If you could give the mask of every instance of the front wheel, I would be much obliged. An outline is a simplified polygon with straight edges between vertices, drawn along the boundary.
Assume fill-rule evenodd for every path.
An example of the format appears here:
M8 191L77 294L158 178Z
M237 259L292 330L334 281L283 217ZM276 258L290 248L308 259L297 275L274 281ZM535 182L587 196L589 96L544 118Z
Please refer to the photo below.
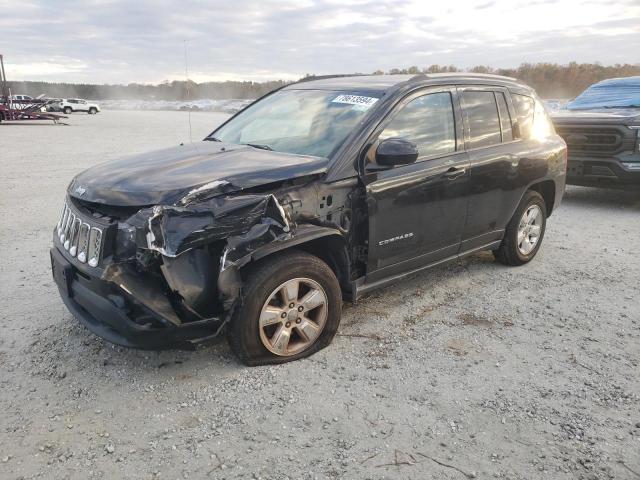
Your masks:
M72 113L72 108L70 107L64 107L63 112L67 115Z
M342 301L340 288L337 278L329 266L317 257L301 251L290 251L266 260L246 273L246 282L242 291L243 301L234 314L229 326L228 337L231 348L244 363L252 366L287 362L309 356L328 345L334 337L340 322Z
M88 114L93 115L93 114L97 114L97 109L92 107L88 110Z
M542 196L537 191L527 191L524 196L510 221L507 227L502 243L498 249L493 252L496 259L505 265L518 266L527 263L534 258L540 247L545 233L547 213L546 205Z

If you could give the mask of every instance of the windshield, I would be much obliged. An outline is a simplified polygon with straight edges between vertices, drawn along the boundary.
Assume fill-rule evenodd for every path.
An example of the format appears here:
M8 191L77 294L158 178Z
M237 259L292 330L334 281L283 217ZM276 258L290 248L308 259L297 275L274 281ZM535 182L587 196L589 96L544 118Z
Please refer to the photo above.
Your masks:
M378 99L369 93L362 95L352 92L345 92L310 90L281 90L252 105L213 133L208 139L229 143L251 145L255 147L284 152L330 158Z
M571 102L567 103L567 108L571 110L588 109L595 108L640 107L640 77L635 77L619 78L602 81L593 85L588 88Z

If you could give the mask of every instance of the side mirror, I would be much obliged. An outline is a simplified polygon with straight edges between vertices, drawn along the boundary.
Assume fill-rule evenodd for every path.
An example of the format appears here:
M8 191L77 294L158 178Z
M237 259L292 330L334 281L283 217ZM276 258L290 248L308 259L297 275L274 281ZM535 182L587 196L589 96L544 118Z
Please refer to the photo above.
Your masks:
M403 138L393 137L384 140L380 142L376 150L375 160L378 165L388 167L400 165L405 165L413 163L417 160L419 153L417 145Z

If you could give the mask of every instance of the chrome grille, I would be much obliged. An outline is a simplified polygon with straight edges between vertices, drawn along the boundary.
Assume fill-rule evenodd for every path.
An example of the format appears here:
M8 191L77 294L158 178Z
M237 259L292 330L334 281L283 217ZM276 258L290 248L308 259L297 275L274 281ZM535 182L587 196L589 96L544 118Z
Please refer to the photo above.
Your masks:
M89 242L88 253L88 264L93 267L97 266L98 262L99 262L100 250L102 239L102 232L99 228L92 227L91 229Z
M69 204L69 202L65 202L61 216L57 225L57 233L62 247L69 252L72 257L76 257L80 263L86 263L92 267L96 267L100 260L103 237L103 231L101 227L92 225L82 218Z

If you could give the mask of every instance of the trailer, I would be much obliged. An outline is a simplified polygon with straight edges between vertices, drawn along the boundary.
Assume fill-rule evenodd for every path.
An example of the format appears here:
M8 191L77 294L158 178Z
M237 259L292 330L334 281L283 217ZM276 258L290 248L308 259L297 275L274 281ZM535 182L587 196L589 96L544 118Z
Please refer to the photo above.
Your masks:
M55 99L47 99L37 98L37 99L14 101L11 91L8 87L2 54L0 54L0 124L4 121L9 121L13 122L31 120L48 120L58 124L60 120L68 117L57 113L47 112L47 106L55 102Z

